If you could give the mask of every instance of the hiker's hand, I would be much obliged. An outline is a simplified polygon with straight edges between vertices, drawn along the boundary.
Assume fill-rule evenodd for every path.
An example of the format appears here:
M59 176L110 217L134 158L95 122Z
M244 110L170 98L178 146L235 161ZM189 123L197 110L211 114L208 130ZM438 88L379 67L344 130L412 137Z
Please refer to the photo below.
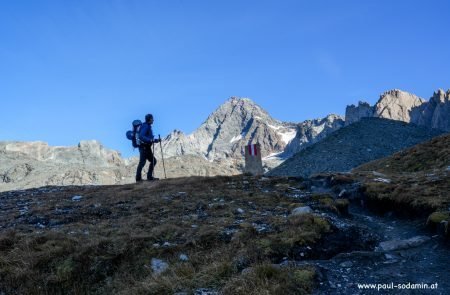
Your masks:
M156 139L155 138L154 143L158 143L162 141L160 139Z

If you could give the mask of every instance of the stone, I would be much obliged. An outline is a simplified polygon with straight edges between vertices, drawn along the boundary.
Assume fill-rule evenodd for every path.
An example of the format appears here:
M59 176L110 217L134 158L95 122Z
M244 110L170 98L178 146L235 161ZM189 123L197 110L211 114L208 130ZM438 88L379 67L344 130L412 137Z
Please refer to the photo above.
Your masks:
M301 215L311 213L313 212L311 208L308 206L301 206L303 207L298 207L293 209L291 213L291 215L295 216L296 215Z
M375 178L374 181L376 182L391 183L391 180L390 179L382 178Z
M151 261L151 268L154 274L158 275L165 271L169 267L168 263L162 260L156 258L152 258Z
M204 288L200 288L195 290L194 295L219 295L219 292L211 289Z
M77 196L73 196L72 199L72 201L80 201L83 197L78 195Z
M189 260L188 256L185 254L180 254L179 256L179 260L185 262Z
M404 240L395 240L385 241L380 243L376 250L379 251L393 251L407 249L415 247L417 247L430 240L432 238L425 236L417 236L412 238Z

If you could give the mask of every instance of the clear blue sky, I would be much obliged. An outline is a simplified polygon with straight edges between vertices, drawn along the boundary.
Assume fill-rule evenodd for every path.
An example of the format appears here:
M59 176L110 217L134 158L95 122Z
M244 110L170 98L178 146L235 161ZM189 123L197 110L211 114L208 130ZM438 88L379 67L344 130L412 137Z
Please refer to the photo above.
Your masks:
M344 114L346 105L363 99L373 104L384 90L400 88L428 99L437 88L450 88L450 1L396 1L390 0L344 1L269 1L229 0L225 1L169 0L152 1L148 0L54 0L0 0L0 140L45 141L52 145L75 145L82 139L97 139L107 147L121 151L125 157L135 154L125 136L132 120L150 112L155 115L155 132L164 136L175 128L190 133L202 123L212 111L231 96L250 97L277 119L296 122L325 116L330 113Z

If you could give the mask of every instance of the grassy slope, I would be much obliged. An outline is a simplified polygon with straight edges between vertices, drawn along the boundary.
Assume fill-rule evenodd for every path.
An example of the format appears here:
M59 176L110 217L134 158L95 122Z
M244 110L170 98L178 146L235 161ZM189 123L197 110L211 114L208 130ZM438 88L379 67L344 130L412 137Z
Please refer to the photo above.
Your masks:
M362 165L355 169L354 171L378 171L384 173L400 173L409 172L428 171L438 169L446 169L450 164L450 134L446 134L434 138L428 141L396 153L394 155Z
M405 213L408 216L427 215L434 211L445 211L450 210L450 172L448 167L450 166L450 134L446 134L397 153L389 157L365 164L353 170L353 173L363 180L365 192L370 201L378 204L379 209L388 211L392 210ZM382 179L388 179L390 183L383 182Z
M283 257L295 258L295 248L313 246L331 229L329 223L323 218L309 214L299 217L286 217L292 208L299 205L297 200L284 197L287 187L296 185L286 180L264 180L237 176L230 177L169 179L155 183L118 186L48 188L45 193L34 190L7 195L0 195L0 201L7 209L0 215L2 222L0 229L0 289L9 294L86 293L111 294L172 294L179 291L191 292L200 287L213 288L227 294L306 294L313 288L314 270L307 268L281 268L271 265L281 261ZM159 258L169 263L169 269L160 275L153 275L150 265L151 258ZM22 215L14 208L16 203L28 204L29 211ZM266 226L270 231L257 232L257 224ZM186 262L180 261L179 254L186 254L190 259ZM77 202L71 201L74 195L81 195L82 199ZM252 270L242 273L242 269L248 267ZM232 236L226 231L235 231Z

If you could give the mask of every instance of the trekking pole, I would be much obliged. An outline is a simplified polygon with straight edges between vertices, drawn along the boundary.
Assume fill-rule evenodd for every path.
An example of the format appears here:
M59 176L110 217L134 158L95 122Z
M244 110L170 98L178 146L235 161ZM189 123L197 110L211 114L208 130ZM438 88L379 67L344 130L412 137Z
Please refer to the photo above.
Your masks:
M154 148L154 144L152 141L152 145L150 149L152 150L153 147L152 156L152 169L153 167L152 174L152 178L154 178L155 168L155 161Z
M158 135L159 139L160 146L161 150L161 154L163 163L163 166L165 178L167 178L166 173L164 159L162 146L161 141L160 135Z

